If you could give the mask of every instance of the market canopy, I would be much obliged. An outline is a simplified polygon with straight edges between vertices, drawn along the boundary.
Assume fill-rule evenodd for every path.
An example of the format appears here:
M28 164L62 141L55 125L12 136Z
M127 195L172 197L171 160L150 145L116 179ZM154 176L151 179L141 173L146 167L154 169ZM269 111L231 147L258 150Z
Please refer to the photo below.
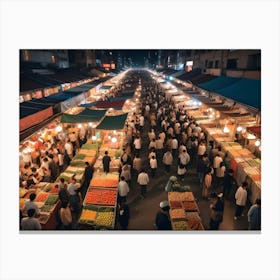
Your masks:
M86 108L83 111L76 115L66 114L62 114L61 121L63 123L78 123L93 122L97 122L101 120L104 116L107 110L93 110Z
M260 126L255 126L247 127L247 131L250 133L254 134L256 137L261 138L261 126L259 125Z
M97 129L110 130L114 130L123 129L124 126L128 115L128 113L124 114L115 116L106 116L96 128Z
M99 90L107 90L111 89L113 85L105 85L101 86Z
M105 101L99 101L95 102L95 105L94 106L98 108L122 108L125 102L125 100L107 100Z
M220 76L208 82L198 84L198 86L206 90L216 92L216 90L225 88L241 80L241 78L237 78L224 76Z
M223 89L217 90L216 92L224 96L232 99L244 104L260 109L261 107L261 81L259 80L250 79L242 78L237 82Z

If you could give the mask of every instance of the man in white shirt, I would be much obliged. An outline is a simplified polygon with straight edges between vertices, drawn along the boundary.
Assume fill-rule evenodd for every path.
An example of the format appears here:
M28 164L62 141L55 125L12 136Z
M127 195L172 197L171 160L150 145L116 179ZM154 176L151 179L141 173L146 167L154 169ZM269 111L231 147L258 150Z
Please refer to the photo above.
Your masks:
M73 147L71 142L70 141L69 139L65 144L64 149L65 147L66 152L70 159L72 159L73 155Z
M141 146L141 140L139 136L138 135L135 139L133 145L134 143L135 153L140 154Z
M157 167L157 158L156 160L155 156L154 154L150 160L151 176L154 177L156 173Z
M129 187L126 181L125 182L125 177L123 176L122 175L118 184L118 195L119 203L126 202L126 198L129 191Z
M147 173L146 174L145 170L142 170L139 174L137 179L137 183L140 185L140 189L141 193L140 197L143 199L145 198L147 190L147 185L149 182L149 177Z
M241 216L245 206L247 201L247 192L246 188L247 188L248 184L247 182L243 182L242 184L237 190L235 194L236 204L236 209L235 213L234 220L236 220Z

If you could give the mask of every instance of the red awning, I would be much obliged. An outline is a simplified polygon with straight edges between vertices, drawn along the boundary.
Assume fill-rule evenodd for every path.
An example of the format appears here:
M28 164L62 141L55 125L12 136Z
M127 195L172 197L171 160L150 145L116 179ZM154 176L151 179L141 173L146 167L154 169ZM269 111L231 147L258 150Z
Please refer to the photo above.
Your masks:
M247 127L247 131L250 133L255 135L256 137L261 138L261 126L254 126L250 127Z
M97 101L95 105L94 106L98 108L122 108L126 100L116 100L114 101Z

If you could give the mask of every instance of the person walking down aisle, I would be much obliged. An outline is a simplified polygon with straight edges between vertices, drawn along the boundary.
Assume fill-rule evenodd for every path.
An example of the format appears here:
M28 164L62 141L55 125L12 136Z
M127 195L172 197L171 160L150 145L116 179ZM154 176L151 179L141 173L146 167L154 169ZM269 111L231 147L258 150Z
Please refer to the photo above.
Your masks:
M169 211L170 207L169 206L168 201L164 200L166 201L161 201L159 205L160 207L160 211L157 213L155 221L155 224L157 228L157 230L172 230L171 222L169 216Z
M222 196L222 194L218 195L215 193L214 192L211 196L212 202L210 205L211 212L210 221L210 225L209 229L212 230L218 230L219 228L219 226L223 219L224 204L221 198Z
M247 182L243 182L242 184L237 190L235 194L236 204L236 209L235 213L234 220L236 220L241 216L247 201L247 191L246 189L248 184Z
M121 230L127 230L128 225L129 223L130 215L130 211L128 205L124 202L120 202L118 205L117 212L117 216L119 225Z
M248 212L248 221L249 225L248 229L251 230L261 230L261 199L256 199L256 200L255 204L251 206Z
M21 229L24 230L41 230L41 226L38 220L34 217L36 210L34 208L30 208L27 212L28 217L22 219L21 225Z
M111 159L109 155L108 156L108 151L105 151L105 154L102 159L103 167L103 169L105 173L109 173Z
M149 177L145 170L143 168L142 170L139 174L137 180L137 182L140 186L140 196L143 200L146 196L147 188L147 186L149 182Z
M123 176L122 175L118 184L118 199L119 203L126 202L127 195L129 191L129 187L126 181L125 182L125 177Z

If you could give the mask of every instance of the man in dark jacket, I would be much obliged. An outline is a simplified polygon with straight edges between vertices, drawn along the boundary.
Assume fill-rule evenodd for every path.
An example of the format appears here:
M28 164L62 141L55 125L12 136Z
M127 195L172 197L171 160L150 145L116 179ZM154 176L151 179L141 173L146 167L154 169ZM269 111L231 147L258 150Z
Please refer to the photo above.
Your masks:
M169 211L170 207L169 206L168 201L162 201L160 204L160 206L161 210L157 213L156 217L155 224L158 230L172 230L171 224L169 216Z

